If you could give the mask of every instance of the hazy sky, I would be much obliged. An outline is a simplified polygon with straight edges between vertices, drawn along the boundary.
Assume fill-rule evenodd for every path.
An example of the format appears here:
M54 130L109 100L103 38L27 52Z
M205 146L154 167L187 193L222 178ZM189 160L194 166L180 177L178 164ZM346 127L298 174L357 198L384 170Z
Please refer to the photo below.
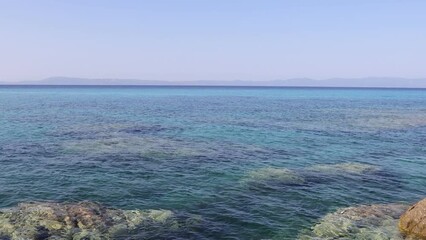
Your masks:
M145 0L136 1L76 0L63 1L53 0L0 0L0 81L34 80L54 76L63 76L97 78L131 78L157 80L232 80L236 79L255 80L266 80L305 77L315 78L384 76L417 78L426 77L426 0L292 0Z

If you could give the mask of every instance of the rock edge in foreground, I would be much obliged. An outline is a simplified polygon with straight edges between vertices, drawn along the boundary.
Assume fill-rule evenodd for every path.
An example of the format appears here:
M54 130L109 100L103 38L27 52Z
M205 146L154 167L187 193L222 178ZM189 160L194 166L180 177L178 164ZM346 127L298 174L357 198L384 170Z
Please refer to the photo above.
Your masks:
M401 217L399 223L399 228L401 232L405 235L422 239L426 239L426 198L411 206Z

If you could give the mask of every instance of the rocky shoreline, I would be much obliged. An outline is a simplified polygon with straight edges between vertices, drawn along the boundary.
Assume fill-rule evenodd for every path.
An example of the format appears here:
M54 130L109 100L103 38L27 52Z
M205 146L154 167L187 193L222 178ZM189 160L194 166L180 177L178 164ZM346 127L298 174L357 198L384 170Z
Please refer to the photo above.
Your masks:
M424 199L412 206L405 204L384 204L364 205L353 207L342 208L325 216L315 225L308 231L302 232L297 239L301 240L317 240L322 239L326 240L339 239L343 239L347 240L351 239L398 240L422 240L426 239L426 199Z
M125 234L137 228L148 226L157 225L163 228L177 229L179 224L175 217L173 212L169 210L124 210L105 207L98 203L85 201L77 203L61 203L45 202L21 203L16 207L4 209L0 209L0 240L22 240L26 239L43 240L57 240L61 239L84 240L113 239L117 236Z
M109 208L95 202L84 201L77 203L66 203L44 202L22 203L15 207L0 210L0 240L58 240L62 239L77 240L88 240L115 239L119 236L124 236L136 229L141 229L151 226L172 231L182 227L173 212L169 210L125 210ZM387 239L398 240L426 240L426 198L411 206L407 204L384 204L362 205L354 207L341 208L334 212L326 215L315 225L310 229L299 234L298 240L366 239L383 240Z

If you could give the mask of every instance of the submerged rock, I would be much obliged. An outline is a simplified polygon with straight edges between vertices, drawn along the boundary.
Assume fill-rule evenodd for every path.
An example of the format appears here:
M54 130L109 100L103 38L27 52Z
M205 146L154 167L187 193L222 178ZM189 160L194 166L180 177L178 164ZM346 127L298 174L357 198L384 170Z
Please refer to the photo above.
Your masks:
M0 210L0 235L1 239L21 240L22 239L34 239L38 240L47 239L71 239L75 240L84 239L114 239L114 234L130 231L144 224L158 224L170 227L177 227L177 223L172 212L168 210L124 210L107 208L97 203L89 202L82 202L73 204L49 203L23 203L14 208L4 209Z
M421 127L426 125L426 115L424 111L420 111L412 109L394 109L390 110L378 109L359 109L355 111L352 111L351 116L358 116L353 118L350 124L354 126L355 128L360 129L372 131L387 130L398 130L416 127Z
M309 231L300 234L299 239L304 240L313 239L317 240L322 239L326 240L339 239L388 240L400 240L404 239L398 229L398 220L401 214L407 209L407 205L403 204L379 204L375 205L364 205L356 207L351 207L339 209L336 212L328 214L324 217Z
M315 165L307 169L311 170L323 172L332 173L350 173L361 174L375 172L379 171L380 169L378 166L367 164L353 162L353 163L349 162L348 163L330 164L323 164Z
M401 217L399 223L399 227L401 231L405 234L409 236L417 237L422 239L426 239L426 200L425 198L408 209Z
M260 184L276 183L283 184L303 184L305 179L293 171L285 168L276 168L268 167L266 168L262 168L249 172L247 177L243 181L247 183Z
M199 156L205 154L209 150L201 151L199 147L190 146L186 143L171 139L163 138L155 136L146 136L142 137L136 136L120 136L116 137L108 137L97 139L84 139L67 141L63 146L65 152L89 155L94 156L101 156L107 154L115 155L116 154L124 154L128 155L131 154L147 156Z

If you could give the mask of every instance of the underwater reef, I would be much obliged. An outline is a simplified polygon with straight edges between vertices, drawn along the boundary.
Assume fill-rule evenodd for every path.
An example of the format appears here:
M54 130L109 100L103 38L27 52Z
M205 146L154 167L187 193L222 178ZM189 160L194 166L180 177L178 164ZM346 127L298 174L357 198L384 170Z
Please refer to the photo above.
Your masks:
M115 237L126 233L139 227L146 225L159 225L165 228L175 229L179 227L172 211L168 210L124 210L108 208L97 203L87 201L76 203L62 203L44 202L22 203L15 207L0 210L0 239L20 240L29 239L41 240L46 239L61 239L84 240L116 239Z
M378 173L382 169L379 167L374 165L355 162L343 162L345 163L329 164L320 164L314 165L301 169L292 169L273 167L265 167L256 169L248 172L243 178L241 182L250 186L263 186L286 185L299 185L320 183L326 180L327 176L334 175L350 174L355 175L373 175Z
M316 171L320 172L329 173L349 173L358 174L373 173L378 171L381 169L378 167L373 165L354 162L345 162L347 163L329 164L324 164L314 165L308 168L308 170Z
M249 172L245 178L243 178L242 182L251 185L262 185L277 184L296 185L304 183L304 178L297 173L291 170L285 168L281 168L265 167L267 168L262 168L254 170Z

